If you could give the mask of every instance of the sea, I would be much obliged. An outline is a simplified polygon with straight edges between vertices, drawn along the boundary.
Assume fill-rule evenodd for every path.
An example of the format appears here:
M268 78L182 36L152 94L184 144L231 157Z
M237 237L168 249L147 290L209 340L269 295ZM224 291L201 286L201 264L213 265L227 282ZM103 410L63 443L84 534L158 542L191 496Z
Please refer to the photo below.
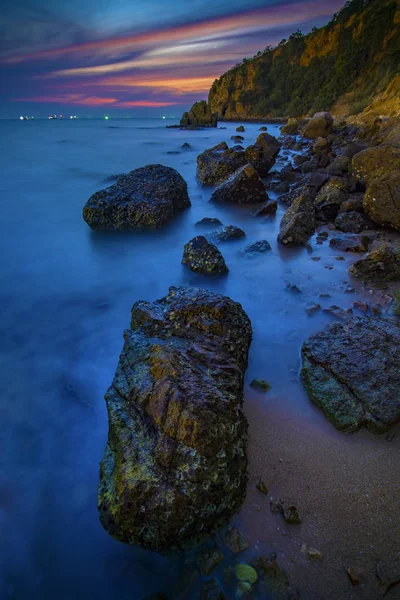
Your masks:
M245 386L245 408L249 416L251 440L254 414L274 413L282 424L282 434L288 419L300 429L311 428L317 439L338 435L308 398L299 380L301 342L333 320L324 311L310 318L305 309L318 301L323 307L337 304L348 309L355 298L343 292L349 284L347 270L355 256L336 261L337 251L312 239L310 249L289 249L278 246L277 235L285 207L280 204L275 218L254 217L255 206L220 206L209 202L213 188L201 186L196 179L196 156L223 140L231 145L238 123L222 123L220 128L191 131L165 128L168 121L157 119L103 119L0 121L0 315L0 362L1 366L0 445L0 598L21 600L140 599L160 591L172 598L192 557L188 555L163 556L114 541L100 525L97 508L99 468L107 437L107 416L104 395L112 380L123 342L123 330L129 326L131 306L138 300L155 300L166 295L170 286L201 286L239 301L251 318L254 334ZM187 182L192 205L161 230L142 232L94 232L83 222L82 207L93 193L111 184L106 178L157 162L175 168ZM198 276L181 264L184 243L209 230L195 226L202 217L215 217L244 229L247 238L219 244L230 271L227 278ZM275 535L263 527L250 550L268 552L277 549ZM242 254L243 247L260 240L269 240L273 250L252 258ZM222 578L223 569L239 559L229 555L215 573L228 598L236 597ZM262 123L245 123L244 146L255 142ZM267 380L272 390L264 395L248 386L254 377ZM241 520L240 514L234 520L247 535L248 518ZM250 469L260 448L250 446ZM269 134L279 136L279 125L267 125ZM268 436L268 419L256 418ZM252 469L249 486L257 479L257 471ZM285 163L278 161L275 167L278 171ZM191 144L188 151L180 147L185 143Z

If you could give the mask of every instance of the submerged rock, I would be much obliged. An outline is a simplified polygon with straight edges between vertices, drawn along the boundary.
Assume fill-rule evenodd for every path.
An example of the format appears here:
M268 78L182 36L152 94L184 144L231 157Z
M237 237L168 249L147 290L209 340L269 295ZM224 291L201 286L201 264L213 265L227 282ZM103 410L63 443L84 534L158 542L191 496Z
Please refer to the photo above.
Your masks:
M383 226L389 226L400 231L400 170L381 179L372 181L368 186L363 201L364 212L375 222Z
M288 245L306 245L310 237L314 234L316 224L314 202L313 195L307 189L303 189L288 209L282 219L280 226L280 232L278 236L278 241L283 244Z
M223 224L218 218L206 217L205 216L202 220L198 221L195 225L200 227L201 226L205 226L210 227L208 226L217 227L222 226Z
M223 560L223 554L216 548L208 548L203 550L198 554L197 559L197 563L201 572L203 576L209 575L214 568Z
M186 182L175 169L159 165L150 165L132 171L128 174L119 177L113 185L92 195L83 208L83 218L93 230L137 230L149 228L159 228L172 219L174 215L191 205L188 194Z
M277 139L267 133L261 133L258 137L255 144L246 148L245 153L248 162L252 164L261 177L265 177L269 172L276 162L276 158L279 153L281 146Z
M180 122L180 127L217 127L217 119L216 115L212 113L210 108L208 104L205 100L201 100L203 101L196 102L192 107L189 112L184 113Z
M364 258L353 264L349 269L350 274L359 279L375 281L393 281L400 280L400 248L392 248L383 244L371 252Z
M232 552L236 554L241 552L249 548L249 543L241 532L236 528L229 528L224 537L224 542L228 549Z
M246 236L245 232L240 228L236 226L232 225L228 225L217 231L213 233L213 237L217 240L221 242L226 241L240 239Z
M314 139L320 137L327 137L332 131L333 119L329 113L325 112L321 112L315 114L305 126L303 129L302 134L304 137Z
M247 471L247 421L243 411L243 382L252 334L250 321L240 305L228 298L202 289L182 287L171 288L168 296L156 302L138 302L133 306L131 328L124 333L125 342L113 382L106 395L109 421L108 441L101 465L99 495L100 519L106 530L117 540L160 552L181 548L204 539L221 526L239 509L246 495Z
M216 274L223 274L228 272L228 268L222 255L218 248L203 236L197 236L185 245L183 254L182 263L187 266L193 271L198 273L215 275Z
M243 255L252 256L254 256L261 253L264 253L271 250L271 246L267 240L260 240L246 247L241 251Z
M355 317L344 323L334 323L321 332L314 334L303 344L301 376L311 400L322 409L329 420L339 429L353 431L363 427L379 432L386 431L400 420L400 374L398 368L400 357L400 327L398 323L381 318Z
M237 152L229 148L225 141L209 149L206 150L197 157L197 177L200 182L207 185L212 185L220 183L226 180L238 169L248 163L244 152Z
M252 165L248 164L238 170L228 179L219 185L214 191L211 197L211 201L240 204L249 203L266 202L268 195L263 182L255 169Z

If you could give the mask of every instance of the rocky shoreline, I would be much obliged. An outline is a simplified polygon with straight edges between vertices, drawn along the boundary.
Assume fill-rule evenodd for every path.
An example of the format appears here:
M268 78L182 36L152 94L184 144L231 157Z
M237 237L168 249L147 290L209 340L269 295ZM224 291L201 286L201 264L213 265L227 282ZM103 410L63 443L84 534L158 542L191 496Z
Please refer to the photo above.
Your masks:
M302 378L310 398L338 429L352 431L365 428L382 433L400 421L400 383L397 373L399 334L400 255L399 222L400 121L380 119L363 127L320 113L306 122L292 119L283 127L279 140L263 132L253 144L244 149L236 135L231 148L224 142L198 155L198 181L204 185L215 185L211 201L233 204L260 204L253 217L275 218L278 203L288 208L282 219L278 241L283 246L302 247L311 252L310 238L315 235L318 243L328 243L340 254L351 252L361 256L348 271L356 287L372 292L374 305L357 301L349 311L333 305L329 311L340 322L304 341L302 356ZM243 379L251 333L249 321L240 334L225 339L216 313L209 322L208 309L198 307L198 296L211 293L190 288L178 292L182 323L171 303L175 293L153 305L134 306L133 331L125 334L125 345L113 385L106 397L110 418L109 444L103 462L98 503L104 527L118 539L163 552L181 548L208 537L236 512L244 500L245 488L237 486L237 495L230 496L230 483L215 474L232 471L230 467L207 466L201 448L189 440L189 431L205 435L209 419L224 430L224 420L218 410L204 419L195 410L189 419L187 400L203 394L194 377L200 355L204 373L217 378L209 380L210 396L223 384L221 360L226 361L229 377L240 377L233 387L220 390L227 397L233 393L240 413L243 396ZM277 598L299 597L273 556L239 564L227 587L237 586L239 597L256 598L263 590ZM186 243L182 263L198 274L221 275L229 271L221 252L212 242L243 238L245 233L232 225L223 227L204 218L201 225L213 230ZM118 218L107 218L107 228L141 228L141 220L132 216L138 207L146 214L147 199L135 193L135 171L100 193L102 214L107 214L107 202L118 205ZM152 217L150 226L161 227L175 214L161 186L156 204L157 220ZM291 526L301 523L296 506L276 500L271 505ZM206 480L192 472L195 464L214 474L210 504L200 492L199 483ZM225 597L216 579L202 582L198 596L204 600ZM232 477L246 481L245 424L237 440L244 463ZM204 558L211 566L199 568L207 577L222 558L215 549ZM268 240L261 240L243 250L244 254L262 253L270 248ZM224 465L236 443L229 440L218 450ZM242 335L246 338L238 364L231 363ZM182 184L183 200L171 202L180 209L191 205ZM220 335L226 355L222 360L214 344ZM143 184L151 191L154 177L150 168ZM319 560L317 548L305 548L309 558ZM359 585L350 564L347 571L352 585ZM189 474L191 500L188 507L185 477ZM233 534L242 552L245 545L238 533ZM222 495L227 500L216 511L217 497ZM279 193L278 201L268 199L269 190ZM169 173L172 191L178 173ZM211 294L205 303L222 302ZM313 305L310 315L322 309L320 305ZM198 578L184 592L198 587ZM179 422L185 435L178 440ZM206 521L202 512L205 502L208 507ZM139 446L131 445L133 439L143 440ZM198 315L206 328L197 326ZM268 488L260 481L260 493ZM217 358L217 373L211 367ZM177 464L170 462L183 453ZM212 335L202 339L206 330ZM159 511L169 515L165 520Z

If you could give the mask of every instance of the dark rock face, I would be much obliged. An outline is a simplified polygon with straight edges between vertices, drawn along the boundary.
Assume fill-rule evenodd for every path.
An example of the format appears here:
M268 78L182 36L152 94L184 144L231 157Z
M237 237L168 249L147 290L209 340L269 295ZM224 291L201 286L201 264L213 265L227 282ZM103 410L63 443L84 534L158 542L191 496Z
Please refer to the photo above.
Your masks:
M249 203L266 202L268 195L265 189L265 185L252 165L247 164L234 173L230 178L222 183L216 188L211 197L211 201L240 204Z
M227 179L238 169L248 163L244 152L237 152L230 149L226 143L222 142L214 147L205 151L197 157L197 177L200 182L207 185L212 185L220 183Z
M198 273L214 275L215 274L222 274L228 272L228 268L221 253L215 245L210 242L203 236L197 236L185 245L183 254L182 263L187 266L193 271Z
M150 165L134 170L128 174L119 177L116 183L92 195L83 208L83 218L93 230L137 230L149 228L159 228L172 219L174 215L191 205L187 189L187 184L178 172L172 168L159 165Z
M368 183L373 180L381 179L400 170L400 147L390 144L382 144L378 146L366 149L353 156L352 163L352 170L354 175L363 183Z
M360 213L354 211L352 212L344 212L339 214L336 219L334 224L336 228L344 232L349 233L359 233L368 229L373 225L370 220Z
M221 242L232 240L236 240L242 238L246 236L245 232L240 228L236 226L232 225L227 225L212 234L215 239Z
M255 144L246 148L245 153L248 162L252 164L261 177L265 177L269 172L276 162L276 158L279 153L281 146L277 139L267 133L263 133L258 136Z
M400 170L381 179L372 181L368 186L364 197L363 204L365 213L374 221L380 225L389 226L400 231Z
M277 201L275 200L270 200L263 206L254 213L254 216L273 216L276 214L277 210Z
M355 212L364 213L363 205L363 201L364 193L354 193L349 195L348 199L341 204L339 212L341 213L346 212Z
M302 132L302 135L307 138L315 139L319 137L327 137L332 131L333 119L329 113L325 112L321 112L315 114L305 126Z
M346 234L348 235L339 235L335 237L330 239L330 245L338 250L345 252L363 253L368 251L370 240L369 236L363 235L365 236Z
M106 395L109 420L109 436L100 471L99 503L100 519L106 530L118 540L160 552L181 548L205 538L228 521L241 505L246 494L247 470L247 421L242 409L244 376L252 334L250 321L240 305L226 297L201 289L183 287L171 288L168 296L154 303L138 302L133 306L131 328L124 333L125 342L113 382Z
M280 228L280 232L278 236L278 241L283 244L288 245L305 245L310 237L314 234L316 223L315 216L314 199L312 194L305 188L296 198L286 212L281 221Z
M184 113L180 122L180 127L217 127L217 119L216 115L212 113L210 108L208 104L205 100L195 103L192 107L189 112Z
M383 244L371 252L364 258L353 264L349 269L350 274L359 279L375 281L393 281L400 280L400 249L390 247L385 244Z
M315 206L317 213L317 217L322 220L327 220L334 219L338 214L341 204L346 201L349 195L349 184L347 180L340 178L332 178L324 185L318 193L315 200Z
M323 410L328 419L339 429L353 431L363 427L379 432L386 431L400 420L400 374L398 368L400 357L400 328L398 323L384 319L375 319L367 317L352 318L345 323L334 323L322 332L312 335L304 344L302 350L302 379L312 401Z

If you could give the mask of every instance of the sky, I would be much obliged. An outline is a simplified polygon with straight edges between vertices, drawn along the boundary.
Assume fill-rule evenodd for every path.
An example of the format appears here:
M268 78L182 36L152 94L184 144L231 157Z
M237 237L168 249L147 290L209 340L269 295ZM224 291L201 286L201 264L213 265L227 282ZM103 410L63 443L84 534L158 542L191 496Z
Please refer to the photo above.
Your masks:
M0 7L0 118L17 118L21 115L46 117L51 113L84 117L119 116L143 117L156 116L178 117L197 100L205 99L214 80L245 57L250 57L270 45L275 45L299 28L306 34L314 26L323 26L343 4L345 0L212 0L83 0L3 0Z

